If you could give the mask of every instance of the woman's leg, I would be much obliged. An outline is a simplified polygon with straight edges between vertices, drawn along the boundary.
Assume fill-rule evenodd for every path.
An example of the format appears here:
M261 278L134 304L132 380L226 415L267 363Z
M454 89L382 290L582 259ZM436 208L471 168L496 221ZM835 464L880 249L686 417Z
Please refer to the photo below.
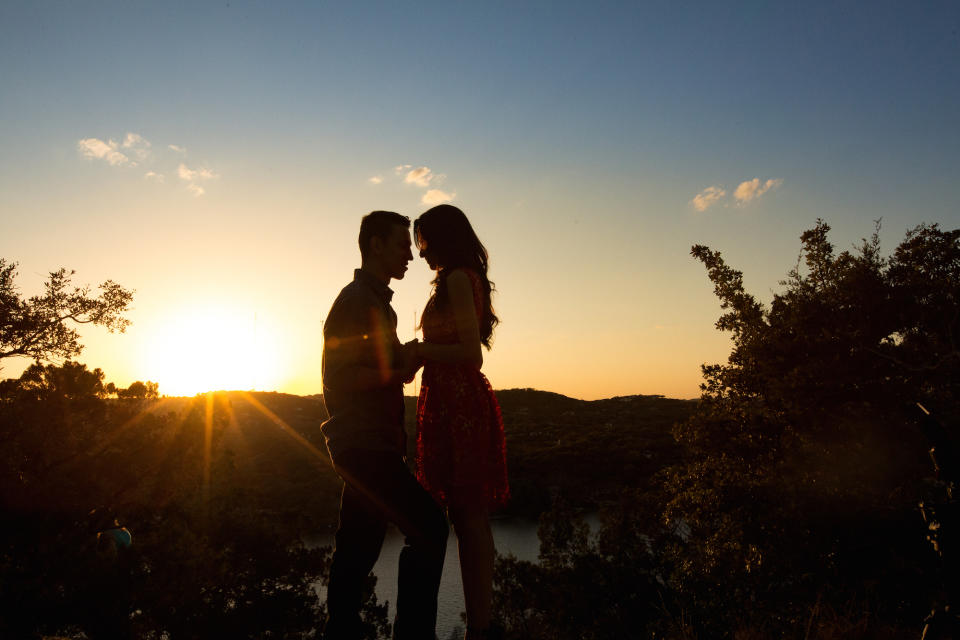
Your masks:
M465 639L470 640L481 637L474 631L486 630L490 626L492 598L492 588L495 550L487 508L477 506L451 505L449 512L457 536L468 628Z

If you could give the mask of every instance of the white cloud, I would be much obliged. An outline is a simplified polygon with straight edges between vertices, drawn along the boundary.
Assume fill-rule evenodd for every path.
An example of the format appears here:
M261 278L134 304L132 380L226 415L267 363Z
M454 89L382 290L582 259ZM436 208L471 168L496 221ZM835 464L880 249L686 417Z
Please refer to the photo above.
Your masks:
M121 147L128 149L135 154L139 159L143 160L148 156L151 143L138 134L130 132L128 132L125 137Z
M435 188L446 180L446 175L435 172L427 166L414 166L410 164L401 164L393 167L393 173L402 178L403 183L426 189L421 198L421 203L433 205L451 201L456 197L456 193L448 192ZM375 175L367 180L373 184L382 184L385 179L383 175Z
M783 183L783 179L769 179L762 183L758 177L753 179L740 183L734 192L734 197L739 203L744 204L762 196L767 192L777 188Z
M149 141L148 141L138 134L130 132L128 132L125 137L124 141L122 145L124 148L143 147L150 147L151 145Z
M425 187L429 186L431 182L443 180L444 176L433 173L427 166L422 166L410 170L405 176L404 181L409 184L414 184L421 187Z
M701 212L705 211L711 206L721 199L726 196L726 192L722 187L716 186L710 186L694 197L690 202L696 210Z
M208 169L204 168L196 169L190 169L185 164L181 163L178 168L178 174L180 178L186 181L205 180L220 177Z
M163 168L153 155L151 142L138 133L127 132L120 142L113 139L84 138L77 141L77 148L80 154L87 158L102 160L112 166L136 167L142 163L144 172L142 179L158 183L165 183L168 175L174 175L186 183L186 189L196 197L203 196L207 191L200 183L221 177L220 175L205 167L190 167L181 162L177 167L175 174L169 171L160 172ZM186 154L187 148L169 143L166 147L177 154Z
M438 189L431 189L424 194L421 200L422 204L432 205L436 205L452 201L455 197L457 193L448 193Z
M190 183L187 187L192 194L197 197L204 195L205 189L195 182L202 180L207 180L220 177L210 170L205 168L195 169L191 169L181 162L178 167L178 175L181 179Z
M121 144L112 139L106 141L96 138L87 138L79 140L77 144L78 149L82 155L88 158L101 159L113 166L121 166L125 165L136 166L137 162L131 160L130 153L142 160L148 155L148 150L151 144L139 134L128 132ZM126 153L119 150L126 149Z
M130 163L130 159L124 154L117 150L118 144L113 140L105 141L95 138L86 138L78 141L77 145L80 152L86 157L91 158L102 159L112 166L120 166Z

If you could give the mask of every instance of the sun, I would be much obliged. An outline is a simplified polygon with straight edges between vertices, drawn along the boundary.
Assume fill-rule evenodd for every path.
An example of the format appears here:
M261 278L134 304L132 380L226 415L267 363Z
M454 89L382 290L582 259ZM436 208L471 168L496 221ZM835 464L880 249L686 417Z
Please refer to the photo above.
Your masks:
M223 306L197 305L170 314L152 331L145 354L144 370L160 385L160 392L166 395L191 395L216 390L275 390L279 384L281 375L281 333L258 317L254 311Z

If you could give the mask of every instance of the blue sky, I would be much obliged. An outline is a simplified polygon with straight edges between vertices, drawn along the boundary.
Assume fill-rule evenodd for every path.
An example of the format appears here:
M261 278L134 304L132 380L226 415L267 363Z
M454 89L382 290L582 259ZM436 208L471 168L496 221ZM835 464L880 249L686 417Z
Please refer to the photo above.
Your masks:
M354 236L360 214L387 207L414 217L439 197L464 208L489 249L503 323L485 369L496 387L533 386L587 398L638 392L696 396L700 363L724 359L728 342L711 327L719 310L703 271L688 255L691 244L708 243L745 272L747 286L765 300L796 259L799 234L821 216L833 226L836 246L849 247L882 220L884 245L892 250L906 229L924 221L957 227L956 180L960 150L960 7L955 3L334 3L91 3L5 2L0 11L0 214L4 227L0 255L19 262L25 292L60 264L76 269L81 281L117 280L138 290L133 329L122 338L91 332L83 359L120 382L158 375L149 356L135 357L162 329L164 311L189 315L206 298L239 317L273 318L285 358L274 387L299 393L319 389L317 322L357 261ZM422 305L430 275L421 264L396 286L398 314L411 318Z

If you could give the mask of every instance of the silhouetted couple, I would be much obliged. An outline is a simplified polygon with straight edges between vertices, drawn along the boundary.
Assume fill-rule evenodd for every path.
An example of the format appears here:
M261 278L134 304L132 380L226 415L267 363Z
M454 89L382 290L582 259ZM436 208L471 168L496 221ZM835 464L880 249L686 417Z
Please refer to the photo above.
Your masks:
M438 593L448 535L447 512L457 535L467 615L467 640L493 637L490 628L494 547L489 521L489 511L503 505L508 496L503 427L497 400L481 369L482 345L488 347L496 319L491 304L491 285L487 277L487 253L461 209L443 204L423 213L413 224L413 235L420 255L437 274L421 319L423 342L400 343L396 334L397 317L391 305L390 279L402 279L412 258L409 217L378 210L363 217L358 238L363 265L335 300L324 324L323 393L330 418L322 428L334 468L344 481L339 521L328 589L328 615L324 637L328 640L352 640L360 636L360 608L364 582L380 553L388 522L393 522L406 537L400 556L394 639L434 640ZM416 477L406 466L403 388L423 366L422 385L417 405Z

